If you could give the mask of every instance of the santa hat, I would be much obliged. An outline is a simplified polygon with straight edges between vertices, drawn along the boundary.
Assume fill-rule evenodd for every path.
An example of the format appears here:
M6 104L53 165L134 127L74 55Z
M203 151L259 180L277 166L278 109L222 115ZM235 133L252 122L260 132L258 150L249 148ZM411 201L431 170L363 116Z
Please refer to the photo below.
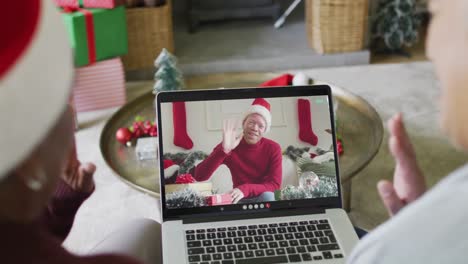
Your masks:
M266 123L266 127L265 132L266 133L270 130L272 117L271 115L270 108L270 104L265 99L261 98L256 98L253 102L249 109L244 114L243 122L249 115L254 114L258 114L263 117Z
M166 159L166 160L163 161L164 165L164 178L167 179L172 177L180 168L180 166L176 164L171 160Z
M50 0L31 0L27 1L2 1L2 9L7 11L0 16L0 35L2 39L0 43L0 124L4 125L0 139L0 145L2 149L0 153L0 180L5 177L7 172L16 166L31 153L34 148L39 144L54 125L65 109L69 97L73 76L73 66L72 55L63 21L57 9Z

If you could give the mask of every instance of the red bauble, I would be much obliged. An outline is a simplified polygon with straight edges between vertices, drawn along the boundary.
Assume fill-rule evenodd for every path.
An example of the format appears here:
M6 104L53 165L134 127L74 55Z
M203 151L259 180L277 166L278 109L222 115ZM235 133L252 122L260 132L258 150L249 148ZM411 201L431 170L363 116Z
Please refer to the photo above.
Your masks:
M121 128L117 130L116 134L116 138L120 143L125 145L126 143L132 139L132 135L131 131L128 128L124 127L126 128Z

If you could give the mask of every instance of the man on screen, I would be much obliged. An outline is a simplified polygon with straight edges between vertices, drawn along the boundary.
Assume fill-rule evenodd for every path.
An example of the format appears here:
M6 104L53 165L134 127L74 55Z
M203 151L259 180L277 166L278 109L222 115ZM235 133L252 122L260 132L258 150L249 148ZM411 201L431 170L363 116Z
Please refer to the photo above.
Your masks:
M242 123L243 130L241 134L237 134L238 125L232 120L224 121L223 126L223 139L221 143L217 145L209 156L195 168L193 175L197 181L204 181L209 179L213 173L221 164L225 164L230 171L232 178L233 188L230 192L233 203L248 203L255 202L274 201L274 191L280 188L282 180L282 152L279 144L269 139L262 137L270 130L271 122L270 104L264 98L256 98L244 116Z

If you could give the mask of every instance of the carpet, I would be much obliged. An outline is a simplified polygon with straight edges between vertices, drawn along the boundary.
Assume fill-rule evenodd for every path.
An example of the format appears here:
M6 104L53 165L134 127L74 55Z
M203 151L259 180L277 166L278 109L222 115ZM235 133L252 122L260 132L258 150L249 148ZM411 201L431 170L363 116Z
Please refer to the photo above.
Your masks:
M282 28L276 30L273 26L274 22L270 19L253 19L220 21L202 24L196 32L192 34L188 33L184 13L175 12L173 16L174 30L175 54L178 58L180 68L185 75L193 75L230 72L259 72L322 67L335 67L339 66L369 64L371 53L367 50L352 52L320 55L309 47L306 33L304 9L303 3L290 16ZM127 80L153 80L154 68L127 72Z
M420 159L420 165L427 178L429 186L432 186L451 171L465 163L468 157L451 146L438 128L437 119L439 108L436 103L438 99L439 92L431 63L419 63L364 66L302 70L309 76L318 80L326 81L350 91L362 97L374 106L384 122L394 114L400 111L404 116L410 136L414 143L416 152ZM74 253L85 254L99 242L123 224L133 219L142 218L151 218L160 221L159 200L153 198L131 188L121 181L104 162L99 149L99 141L100 133L106 121L116 109L105 110L79 114L78 119L80 128L76 134L79 157L82 161L94 161L98 167L95 177L96 181L96 191L80 209L71 232L64 245ZM394 165L387 146L388 133L385 132L384 141L377 155L368 166L355 176L352 183L352 208L350 216L354 224L369 230L387 220L388 216L379 198L375 186L379 179L391 179ZM134 97L147 91L151 85L146 82L134 82L127 85L129 97ZM196 78L211 78L207 75ZM229 78L228 73L224 78Z

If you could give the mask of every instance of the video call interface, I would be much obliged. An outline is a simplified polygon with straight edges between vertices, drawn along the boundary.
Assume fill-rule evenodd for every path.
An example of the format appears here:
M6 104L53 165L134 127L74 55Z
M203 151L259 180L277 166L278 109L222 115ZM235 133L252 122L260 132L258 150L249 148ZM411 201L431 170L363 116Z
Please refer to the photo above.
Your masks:
M332 128L332 124L329 99L326 95L304 97L258 98L228 100L173 102L161 103L161 131L164 167L160 175L164 178L164 187L166 209L174 209L239 205L245 210L269 208L279 201L283 201L338 197L338 189Z

